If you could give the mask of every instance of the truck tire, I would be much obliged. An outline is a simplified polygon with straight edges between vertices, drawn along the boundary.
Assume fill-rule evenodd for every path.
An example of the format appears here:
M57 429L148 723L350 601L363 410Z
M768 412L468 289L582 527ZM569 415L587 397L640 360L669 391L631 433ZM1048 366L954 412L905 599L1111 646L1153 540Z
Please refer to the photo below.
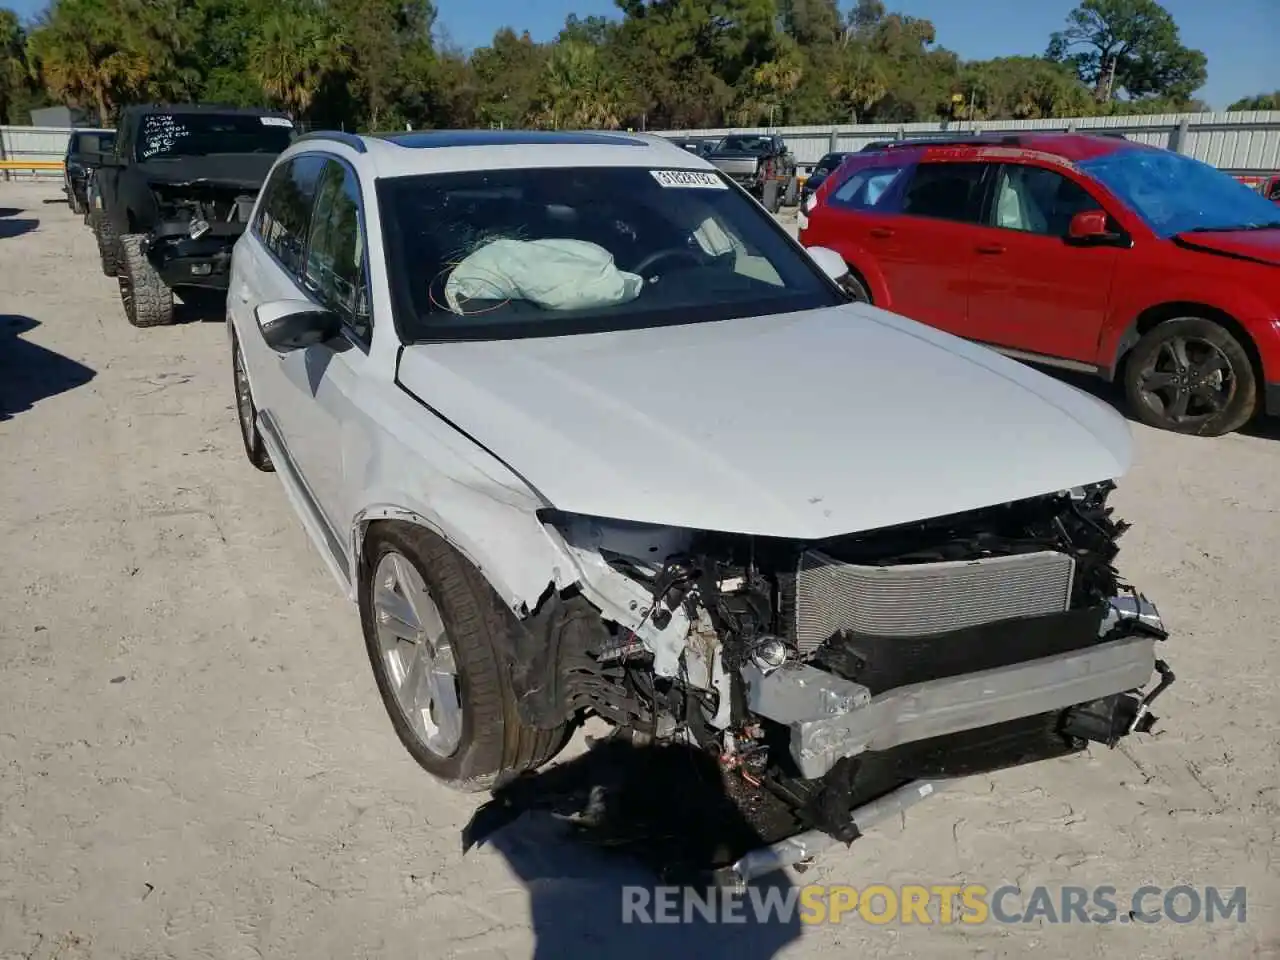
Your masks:
M99 250L103 274L109 277L116 277L120 266L119 238L109 218L103 212L99 211L96 216L96 223L95 234Z
M796 206L798 202L798 181L793 174L787 182L786 189L782 203L783 206Z
M781 205L780 201L781 187L780 183L775 179L769 179L764 184L762 190L762 202L766 210L772 214L776 214L779 210Z
M448 785L470 793L491 789L501 776L532 770L553 758L565 741L565 729L539 730L522 723L495 639L506 629L509 612L477 570L448 543L424 527L396 522L380 522L369 528L357 587L362 626L377 685L393 726L404 747L425 770ZM424 697L421 684L411 680L414 675L435 677ZM442 711L457 708L447 725L436 709L439 695ZM408 618L419 622L414 641L401 637L415 628ZM421 656L430 661L429 667L414 664ZM402 613L387 615L386 606Z
M68 190L68 197L69 205L73 214L83 216L86 210L86 204L80 201L74 190Z
M117 276L122 301L128 320L136 327L148 327L171 324L174 318L173 292L167 287L146 256L143 247L144 236L130 233L120 239L121 263Z

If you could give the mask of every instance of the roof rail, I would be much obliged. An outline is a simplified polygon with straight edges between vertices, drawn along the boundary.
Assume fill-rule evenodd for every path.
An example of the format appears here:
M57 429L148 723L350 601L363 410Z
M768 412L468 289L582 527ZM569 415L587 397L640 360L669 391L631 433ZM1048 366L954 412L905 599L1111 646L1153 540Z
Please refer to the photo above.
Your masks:
M367 148L362 138L354 134L341 131L312 131L295 138L294 143L306 141L314 141L323 140L334 141L346 145L358 153L362 154L367 152Z

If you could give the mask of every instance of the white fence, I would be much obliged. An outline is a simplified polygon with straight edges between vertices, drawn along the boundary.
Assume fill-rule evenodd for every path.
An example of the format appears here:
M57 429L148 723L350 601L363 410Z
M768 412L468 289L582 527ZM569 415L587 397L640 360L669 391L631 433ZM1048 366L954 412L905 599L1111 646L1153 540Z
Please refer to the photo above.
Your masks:
M1280 111L1245 111L1228 113L1181 114L938 123L835 125L771 128L728 128L708 130L649 131L669 136L714 137L738 133L771 133L783 136L801 168L811 167L827 152L856 151L872 141L918 137L1030 132L1102 132L1123 134L1127 138L1189 155L1235 174L1258 174L1280 170Z
M18 164L25 162L60 162L64 159L71 128L55 127L0 126L0 161L8 161ZM28 170L7 168L3 170L3 179L53 178L61 180L62 170ZM97 133L96 128L75 128Z
M1235 174L1261 174L1280 170L1280 111L1251 111L1245 112L1008 121L986 121L955 123L875 124L776 128L729 128L709 130L651 131L659 134L710 137L738 133L775 133L784 137L803 170L813 165L826 153L839 150L854 152L872 141L931 136L958 136L984 133L1099 131L1124 134L1127 138L1187 154ZM70 132L69 128L0 126L0 160L62 161ZM61 176L58 171L6 171L4 176Z

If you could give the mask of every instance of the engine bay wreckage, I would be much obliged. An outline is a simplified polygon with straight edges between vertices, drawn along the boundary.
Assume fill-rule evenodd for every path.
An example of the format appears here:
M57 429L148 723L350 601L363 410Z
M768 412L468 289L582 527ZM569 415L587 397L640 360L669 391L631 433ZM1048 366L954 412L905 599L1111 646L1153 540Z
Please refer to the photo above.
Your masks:
M232 249L242 233L247 229L257 194L273 158L251 157L244 171L219 170L215 179L164 179L153 174L147 181L154 201L146 239L146 252L153 265L171 287L193 286L221 290L226 288Z
M782 867L803 863L829 844L850 842L875 823L932 794L952 778L1070 754L1093 742L1110 745L1155 723L1149 706L1174 679L1156 648L1168 635L1154 605L1119 578L1114 562L1125 523L1112 517L1109 482L904 525L811 542L685 530L546 512L540 518L575 562L579 576L569 588L549 588L536 609L514 623L503 647L523 722L548 730L593 713L616 726L615 740L701 756L745 828L720 844L691 836L709 823L680 799L689 783L643 783L651 800L639 805L597 771L569 787L554 767L500 784L464 834L464 850L525 809L550 807L599 842L642 841L645 856L669 876L701 876L735 886Z

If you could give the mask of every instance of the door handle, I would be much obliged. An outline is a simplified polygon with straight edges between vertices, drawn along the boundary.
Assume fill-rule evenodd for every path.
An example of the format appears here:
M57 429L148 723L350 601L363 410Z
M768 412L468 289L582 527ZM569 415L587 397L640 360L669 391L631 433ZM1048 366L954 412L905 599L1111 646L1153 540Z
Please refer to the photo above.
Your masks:
M996 255L1004 253L1006 249L1002 244L984 244L976 247L976 251L980 254L992 255Z
M870 236L874 238L888 238L893 236L893 230L885 227L872 227L869 232Z

